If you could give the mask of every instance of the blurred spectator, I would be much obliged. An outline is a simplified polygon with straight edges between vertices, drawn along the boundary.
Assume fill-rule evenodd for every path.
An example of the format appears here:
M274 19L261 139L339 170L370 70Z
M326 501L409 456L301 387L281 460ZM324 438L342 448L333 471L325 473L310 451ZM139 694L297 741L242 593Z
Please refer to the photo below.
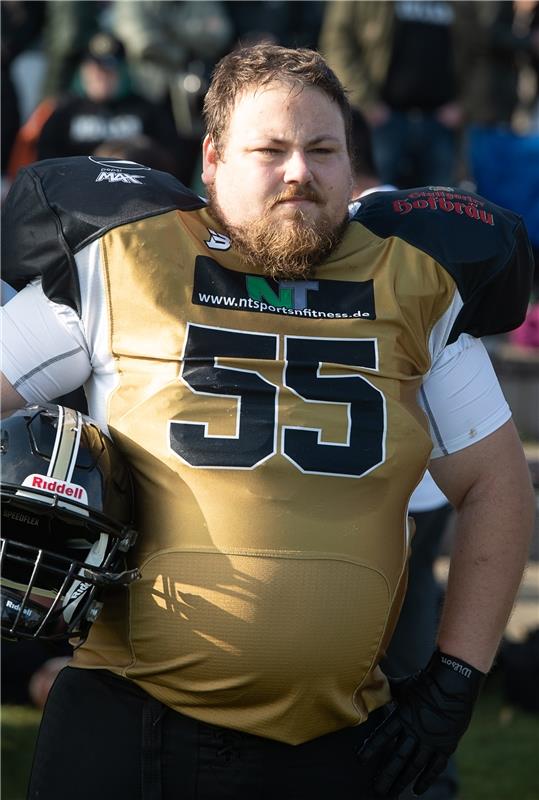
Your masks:
M351 155L352 170L354 181L352 197L355 203L362 196L375 191L388 191L395 190L395 186L391 184L381 184L374 159L371 128L364 114L357 108L352 108L352 132Z
M14 180L19 169L37 160L37 147L44 125L55 109L57 104L55 98L46 98L37 105L26 121L19 129L12 145L6 172L10 181Z
M291 47L306 47L316 49L326 3L317 1L291 2L284 0L239 0L227 4L227 10L234 26L234 40L244 45L248 45L264 41Z
M175 0L118 0L113 7L113 25L115 34L124 45L136 88L144 97L157 103L166 103L171 110L180 140L181 162L183 166L196 164L199 156L201 140L204 132L201 114L202 103L213 65L232 43L232 25L227 13L227 4L210 0L206 2L179 2ZM190 186L194 170L189 174L182 172L180 179Z
M227 13L226 4L212 0L203 3L156 0L118 0L114 5L113 22L115 35L124 45L131 70L138 90L146 97L154 101L163 101L173 92L181 91L186 94L186 102L189 107L185 117L181 108L176 121L180 133L192 132L199 124L197 105L191 103L200 93L205 94L207 78L215 62L232 43L232 27Z
M144 135L140 135L123 139L114 139L103 142L92 152L94 156L105 158L119 158L138 163L157 170L174 173L177 165L177 159L171 156L171 152L149 137Z
M110 2L89 2L85 0L47 0L47 2L30 2L26 3L8 2L4 4L10 11L17 6L26 6L29 19L41 35L37 41L24 32L25 46L34 41L39 47L24 51L25 59L17 58L11 71L15 84L18 89L21 108L22 125L18 129L5 172L8 185L20 168L38 159L37 144L45 123L55 109L59 98L69 90L83 53L91 37L101 29L106 29L106 15Z
M469 133L469 158L470 170L478 193L498 204L511 209L522 215L525 221L534 250L536 262L535 279L535 293L539 292L539 132L519 134L504 126L476 126L471 127Z
M101 30L107 30L107 26L105 16L110 3L85 0L49 0L45 3L46 9L43 36L43 43L47 64L42 89L42 97L47 98L65 94L70 88L82 55L86 49L91 38Z
M42 2L21 2L14 0L8 2L3 1L0 5L1 13L1 124L1 169L2 175L6 174L8 161L21 121L19 104L16 90L11 73L11 67L14 60L19 54L29 47L39 34L42 28L46 3Z
M508 337L511 344L529 351L534 351L539 352L539 301L532 304L529 309L525 321L521 326L510 333Z
M522 71L527 67L533 68L539 61L539 28L537 4L526 0L516 2L480 2L472 4L477 23L474 27L477 32L475 42L470 44L470 58L469 83L465 108L468 124L468 160L471 177L478 193L498 204L520 213L524 218L535 253L537 266L539 262L539 132L530 125L528 130L517 130L516 119L521 104L520 87ZM535 294L539 288L539 272L536 266L535 279Z
M79 86L77 93L73 92L59 100L56 108L45 123L38 141L37 152L38 159L89 154L103 141L141 135L147 135L169 151L174 159L178 142L173 122L163 109L137 95L132 91L121 44L107 33L98 33L91 39L81 62L78 75Z
M535 98L531 121L531 127L534 132L539 133L539 1L535 0L530 12L529 25L529 29L531 37L532 45L531 59L530 64L534 74L535 84Z
M364 111L372 126L375 157L381 181L403 188L425 184L448 185L454 184L458 134L461 122L460 92L465 74L463 40L473 36L466 2L412 2L398 0L394 2L333 2L327 4L321 33L320 46L330 64L349 91L352 103Z
M512 127L513 118L519 103L519 80L522 67L533 60L533 56L539 57L539 37L532 34L531 25L532 20L531 9L534 4L525 3L519 0L515 3L505 0L489 0L485 2L471 2L469 12L474 18L473 22L474 38L466 38L468 72L464 108L467 122L478 125ZM530 10L524 14L526 4Z

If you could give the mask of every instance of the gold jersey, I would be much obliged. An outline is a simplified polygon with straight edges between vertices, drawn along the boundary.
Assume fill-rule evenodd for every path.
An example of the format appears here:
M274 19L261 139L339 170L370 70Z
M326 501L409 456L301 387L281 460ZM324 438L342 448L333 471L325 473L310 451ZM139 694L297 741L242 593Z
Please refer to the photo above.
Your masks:
M411 527L407 518L408 499L425 471L432 445L427 420L416 399L440 339L448 341L467 328L467 308L476 303L479 282L485 296L494 291L488 259L500 246L487 237L507 229L506 218L469 197L467 206L483 211L484 218L463 212L450 215L438 204L456 202L439 193L436 208L411 204L418 199L401 192L368 202L349 225L343 241L309 281L273 281L241 260L200 201L182 190L176 201L136 213L122 209L113 224L101 222L94 210L70 229L63 203L53 203L67 174L52 166L37 176L49 205L61 219L73 255L95 240L104 295L103 325L117 380L107 399L107 425L134 468L139 537L134 558L143 578L127 590L110 593L86 643L75 653L74 666L106 669L128 678L174 710L208 722L295 744L365 720L370 712L389 700L388 685L378 666L394 628L405 589ZM423 246L416 220L408 236L397 228L411 212L432 212L431 227L459 221L462 235L490 241L473 281L456 258L445 257L436 235ZM40 269L48 296L80 308L75 282L58 263ZM90 166L77 158L66 162L72 174L87 176ZM157 178L153 196L167 193Z

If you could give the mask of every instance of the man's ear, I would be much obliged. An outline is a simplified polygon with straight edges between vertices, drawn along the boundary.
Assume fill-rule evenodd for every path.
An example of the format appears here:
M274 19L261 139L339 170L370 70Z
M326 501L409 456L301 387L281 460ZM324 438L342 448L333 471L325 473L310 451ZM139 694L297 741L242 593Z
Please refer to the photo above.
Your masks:
M203 141L202 147L203 167L201 177L203 182L206 186L210 185L214 182L216 169L218 160L218 154L212 139L207 134Z

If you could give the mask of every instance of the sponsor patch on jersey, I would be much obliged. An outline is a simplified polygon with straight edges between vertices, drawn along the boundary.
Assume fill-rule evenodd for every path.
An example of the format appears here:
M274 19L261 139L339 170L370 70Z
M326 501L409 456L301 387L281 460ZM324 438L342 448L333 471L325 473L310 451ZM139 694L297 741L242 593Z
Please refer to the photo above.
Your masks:
M226 269L210 257L196 256L195 273L192 298L193 304L220 308L224 310L276 314L283 316L294 316L310 319L339 319L362 318L368 320L376 319L373 280L358 282L328 280L278 281L258 275Z
M228 236L219 233L211 229L207 229L210 235L209 239L204 241L206 245L209 249L225 251L231 248L231 242Z
M52 495L56 495L60 497L75 501L81 504L88 505L88 497L85 488L77 484L35 473L29 475L23 480L22 485ZM19 490L17 494L24 495L36 499L41 499L38 494L30 493L26 494Z
M482 208L485 204L476 197L451 190L430 187L426 190L410 193L404 198L394 199L392 203L393 211L400 215L405 215L418 210L438 210L463 216L493 226L495 223L493 214Z
M95 181L96 182L101 182L105 181L111 183L137 184L141 185L145 176L126 173L109 170L101 170Z

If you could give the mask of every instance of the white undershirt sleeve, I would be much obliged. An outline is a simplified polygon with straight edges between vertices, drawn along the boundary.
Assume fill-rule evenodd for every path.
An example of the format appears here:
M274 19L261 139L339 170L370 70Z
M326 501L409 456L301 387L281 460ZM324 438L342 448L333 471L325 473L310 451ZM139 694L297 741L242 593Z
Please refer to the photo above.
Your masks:
M467 334L462 334L456 342L444 348L426 377L420 390L419 401L428 416L433 444L431 458L437 458L460 450L482 439L496 430L511 417L511 411L506 401L488 354L482 342Z
M88 378L92 369L91 361L81 321L75 312L66 306L51 302L42 291L41 284L38 280L28 285L1 308L2 344L2 370L15 389L28 402L46 402L81 386Z

